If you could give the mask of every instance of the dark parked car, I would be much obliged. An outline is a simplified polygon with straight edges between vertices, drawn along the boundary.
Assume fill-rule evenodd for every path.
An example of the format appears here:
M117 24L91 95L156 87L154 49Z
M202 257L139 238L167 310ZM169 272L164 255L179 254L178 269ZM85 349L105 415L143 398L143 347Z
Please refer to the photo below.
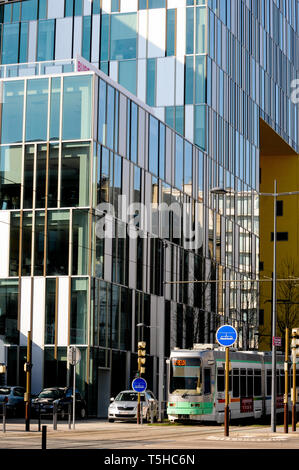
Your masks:
M4 402L6 403L7 409L7 416L24 416L24 408L25 410L24 398L25 388L18 386L0 386L0 405L1 409ZM2 408L0 412L2 415Z
M56 387L52 387L43 389L37 397L32 400L32 408L33 414L37 415L39 411L43 414L52 414L53 412L54 400L57 404L57 409L59 417L63 418L67 415L69 408L69 404L71 404L71 413L72 411L73 398L72 396L73 390L70 388ZM76 389L76 399L75 403L76 411L76 416L83 419L87 416L87 406L85 401L82 397L80 393Z

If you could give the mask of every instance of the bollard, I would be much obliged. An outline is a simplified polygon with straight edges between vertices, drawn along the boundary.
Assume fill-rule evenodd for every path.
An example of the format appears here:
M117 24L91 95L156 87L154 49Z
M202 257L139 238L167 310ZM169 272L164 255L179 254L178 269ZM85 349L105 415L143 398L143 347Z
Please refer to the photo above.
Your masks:
M141 409L140 414L140 423L142 426L143 422L143 402L141 402L140 405L140 411Z
M6 404L4 401L3 406L3 431L5 434L6 430L6 408L7 410L6 405Z
M54 400L53 405L53 430L57 430L57 404Z
M46 450L47 448L47 426L43 425L42 428L42 450Z

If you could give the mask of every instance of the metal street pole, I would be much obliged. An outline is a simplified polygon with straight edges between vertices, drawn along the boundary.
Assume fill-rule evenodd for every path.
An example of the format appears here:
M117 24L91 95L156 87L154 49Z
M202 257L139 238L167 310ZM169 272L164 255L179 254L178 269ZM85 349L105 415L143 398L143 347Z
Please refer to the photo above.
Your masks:
M226 359L225 366L225 401L224 420L224 434L227 438L229 435L229 347L225 347L225 355Z
M284 407L284 432L288 434L288 382L289 376L288 372L289 360L289 330L290 329L286 328L285 333L285 386Z
M27 338L27 355L25 367L26 377L26 383L25 404L25 429L26 431L30 431L30 413L31 403L30 399L31 391L31 331L28 331Z
M292 370L293 370L292 377L293 375L292 386L292 431L295 432L296 430L296 420L297 422L296 415L296 398L297 400L296 393L296 334L293 328L292 333L292 361L293 365Z
M75 409L76 391L76 362L74 362L73 369L73 429L75 429ZM75 348L73 354L75 355Z
M274 192L273 196L274 202L274 217L273 252L273 281L272 304L272 390L271 413L271 428L272 432L276 432L276 399L277 395L276 378L276 347L275 342L273 339L276 335L276 252L277 230L277 219L276 215L277 203L277 182L275 179L274 184Z

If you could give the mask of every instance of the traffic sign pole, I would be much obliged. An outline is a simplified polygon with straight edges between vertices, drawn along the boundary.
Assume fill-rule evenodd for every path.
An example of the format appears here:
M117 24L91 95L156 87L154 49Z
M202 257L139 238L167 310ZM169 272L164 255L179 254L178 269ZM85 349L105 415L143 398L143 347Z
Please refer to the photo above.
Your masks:
M235 343L237 339L237 333L234 327L228 325L224 325L217 329L216 336L216 340L220 345L225 347L225 396L224 419L224 433L225 437L229 437L229 371L230 367L229 360L229 347Z
M226 361L225 364L225 403L224 422L224 434L227 438L229 435L229 347L226 347L225 350Z

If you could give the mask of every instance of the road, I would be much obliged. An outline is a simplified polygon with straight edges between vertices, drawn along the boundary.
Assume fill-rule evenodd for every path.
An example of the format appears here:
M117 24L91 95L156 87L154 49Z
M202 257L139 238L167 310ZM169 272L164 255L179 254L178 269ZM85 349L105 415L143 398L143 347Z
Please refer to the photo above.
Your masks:
M294 433L289 427L289 433L285 434L282 426L277 426L277 432L272 434L270 426L255 425L245 426L230 426L229 437L224 437L224 427L217 425L212 426L206 425L186 425L148 424L138 425L134 423L109 423L102 420L89 420L76 423L75 429L68 429L67 423L58 423L58 429L54 431L51 421L42 424L47 424L47 449L116 449L120 450L138 449L142 450L159 449L274 449L299 449L299 429ZM31 423L30 432L25 432L25 427L23 421L14 421L7 424L6 432L4 434L0 426L0 449L41 449L41 434L38 430L36 422Z

